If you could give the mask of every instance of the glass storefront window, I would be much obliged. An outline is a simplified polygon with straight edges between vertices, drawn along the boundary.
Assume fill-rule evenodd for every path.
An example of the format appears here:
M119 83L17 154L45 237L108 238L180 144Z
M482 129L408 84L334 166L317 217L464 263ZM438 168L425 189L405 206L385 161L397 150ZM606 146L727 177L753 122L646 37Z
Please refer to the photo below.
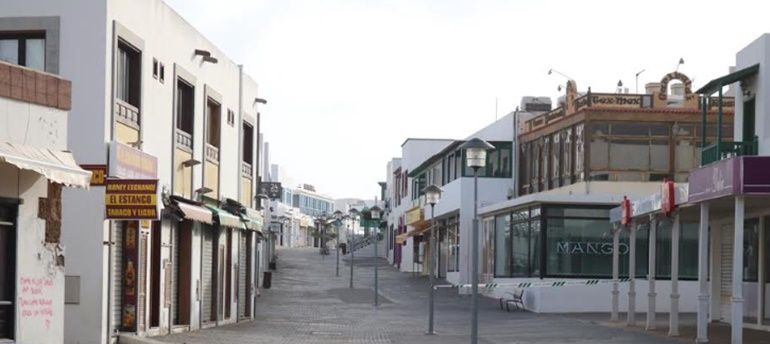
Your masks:
M512 224L512 230L511 228L513 242L512 246L513 276L528 276L529 272L529 221L525 221Z
M697 270L698 264L697 260L698 254L698 223L683 223L680 232L679 257L679 279L697 279ZM656 263L656 274L657 278L670 279L671 275L671 264L672 250L671 233L672 223L670 220L662 221L658 224L657 238Z
M744 258L743 256L744 264L744 281L753 282L758 282L759 260L759 218L754 218L752 219L748 219L744 221Z
M503 215L498 215L495 219L495 276L510 276L511 272L511 267L510 265L511 261L509 258L511 254L511 232L510 215L505 214Z
M459 261L460 241L458 221L458 218L453 218L448 221L447 232L447 241L448 251L447 264L448 262L447 271L450 272L459 272Z

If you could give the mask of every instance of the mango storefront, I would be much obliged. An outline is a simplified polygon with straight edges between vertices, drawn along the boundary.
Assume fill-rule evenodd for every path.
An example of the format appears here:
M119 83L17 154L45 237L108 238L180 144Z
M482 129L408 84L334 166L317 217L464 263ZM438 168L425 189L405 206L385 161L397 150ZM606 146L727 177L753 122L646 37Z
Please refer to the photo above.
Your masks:
M633 241L628 232L618 233L617 240L618 245L612 245L615 232L610 222L610 209L616 206L615 195L534 195L508 201L516 205L481 208L482 230L486 239L482 252L481 274L486 272L492 277L486 280L497 286L487 290L490 296L497 297L517 289L524 289L524 302L527 309L536 312L601 312L610 309L613 277L613 258L616 254L620 263L618 273L621 279L629 279L629 261L633 258L637 278L642 278L648 274L648 265L655 267L656 274L662 279L669 278L668 259L661 258L650 261L648 253L649 231L639 231ZM663 251L670 250L671 238L664 225L659 227L653 239ZM689 226L681 240L693 253L697 248L697 226ZM694 280L697 276L697 260L687 260L681 270L682 279ZM621 283L619 287L623 295L627 295L628 283ZM696 308L693 302L682 307L692 312ZM657 257L665 257L666 253L662 252ZM659 286L664 290L671 286Z

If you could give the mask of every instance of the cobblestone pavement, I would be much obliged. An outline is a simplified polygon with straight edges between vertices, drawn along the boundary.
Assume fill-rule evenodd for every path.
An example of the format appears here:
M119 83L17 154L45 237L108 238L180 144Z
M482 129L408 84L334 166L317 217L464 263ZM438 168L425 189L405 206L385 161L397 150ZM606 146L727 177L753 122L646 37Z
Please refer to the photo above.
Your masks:
M340 277L335 277L335 254L321 257L317 249L302 248L279 250L278 270L274 272L272 289L263 290L257 305L256 320L199 331L156 338L165 342L181 343L244 344L269 343L307 344L314 343L433 343L448 344L469 342L470 317L468 296L459 296L455 290L442 289L437 292L435 320L437 336L424 335L427 323L427 279L414 277L410 274L398 272L392 267L380 265L380 282L381 306L373 308L373 258L367 257L364 248L360 259L357 251L354 285L355 289L348 289L349 277L348 256L343 258L340 265ZM519 312L507 313L499 310L495 300L480 298L479 343L681 343L674 340L637 331L601 326L580 318Z

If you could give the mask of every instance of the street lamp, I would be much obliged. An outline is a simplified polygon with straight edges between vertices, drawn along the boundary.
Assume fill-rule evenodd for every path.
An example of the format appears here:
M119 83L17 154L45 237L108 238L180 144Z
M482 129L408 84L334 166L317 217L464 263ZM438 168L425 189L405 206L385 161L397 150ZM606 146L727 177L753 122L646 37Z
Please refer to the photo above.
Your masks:
M338 210L333 213L335 219L336 237L335 241L336 243L336 272L335 276L339 278L339 255L340 251L339 234L339 229L343 217L343 213Z
M471 298L472 305L471 344L477 344L478 338L478 293L479 243L478 196L478 170L486 166L486 158L488 150L494 149L494 146L485 141L478 138L473 138L465 143L459 148L465 152L467 166L473 169L474 179L473 225L472 230L471 254L472 258L471 282L472 292Z
M431 207L431 220L429 236L429 254L428 258L429 268L429 305L428 330L426 334L431 335L435 335L434 328L434 282L435 260L436 247L434 210L435 204L439 202L442 190L437 185L430 185L423 190L426 196L426 201Z
M370 210L370 216L371 220L375 223L374 244L374 304L376 308L379 305L378 294L378 242L380 221L381 217L382 209L375 204Z
M350 251L351 256L350 257L350 275L349 288L353 288L354 264L354 235L352 231L354 231L354 224L359 214L358 210L352 207L349 211L349 217L351 221L348 225L348 232L349 236L348 240L348 244Z

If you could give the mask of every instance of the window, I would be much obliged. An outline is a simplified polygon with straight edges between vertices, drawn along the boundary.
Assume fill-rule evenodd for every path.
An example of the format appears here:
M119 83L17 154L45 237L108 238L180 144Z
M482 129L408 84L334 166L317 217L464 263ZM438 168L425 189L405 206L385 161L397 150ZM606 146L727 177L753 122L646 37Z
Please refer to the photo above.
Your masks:
M162 83L166 82L165 81L165 67L163 63L159 63L159 81Z
M250 165L253 163L253 159L254 133L254 129L252 125L246 122L243 122L243 134L242 139L243 141L242 146L243 151L242 153L244 162Z
M447 266L447 272L459 272L460 244L460 236L459 227L458 223L459 219L455 217L448 220L447 229L447 247L448 251Z
M31 33L0 33L0 60L10 63L19 65L38 70L45 71L45 33L41 32L33 32Z
M16 291L16 268L17 262L15 249L16 247L16 229L15 220L17 216L16 206L0 205L0 339L14 339L14 323L16 311L15 303Z
M116 63L116 97L123 102L131 105L136 108L140 108L141 72L141 52L122 40L118 44L118 49Z
M227 115L227 124L232 127L234 126L235 120L235 115L233 110L229 109L228 108Z
M158 79L159 75L159 63L157 59L153 58L152 70L153 74L153 78Z
M181 78L177 79L176 100L176 115L177 143L189 149L192 149L194 130L194 87Z
M511 252L511 230L510 217L509 213L504 215L498 215L495 219L495 276L510 276L511 272L510 260Z
M220 148L221 111L221 107L219 103L210 98L207 101L207 115L206 138L206 143L216 148Z

